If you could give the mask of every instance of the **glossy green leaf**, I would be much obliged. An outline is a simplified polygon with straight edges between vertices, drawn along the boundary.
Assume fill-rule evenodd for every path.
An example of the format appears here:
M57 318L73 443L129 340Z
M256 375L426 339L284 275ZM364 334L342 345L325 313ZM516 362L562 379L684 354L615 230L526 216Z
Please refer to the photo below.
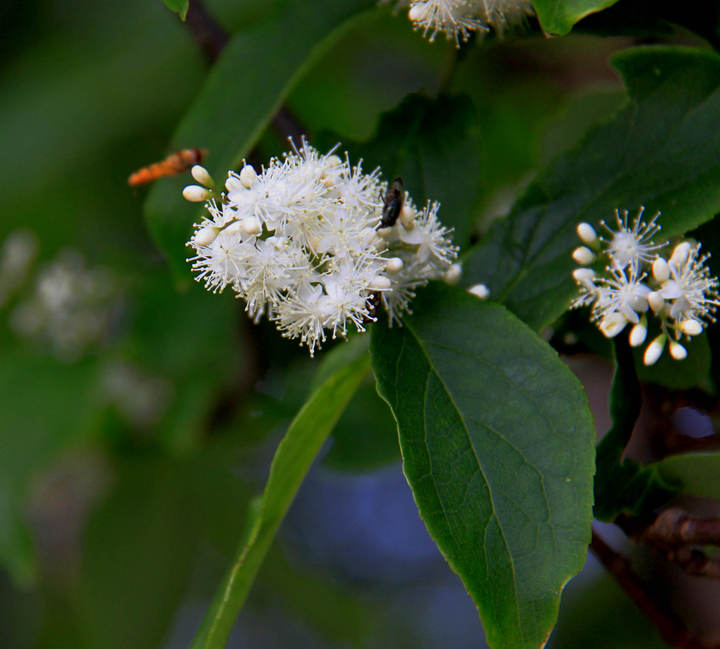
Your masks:
M620 336L614 340L616 364L610 395L610 412L613 424L597 446L596 471L594 490L594 515L601 520L612 520L621 513L637 515L662 504L673 494L673 490L660 477L654 468L646 467L631 459L622 457L630 440L642 406L642 395L631 348L624 337Z
M371 170L380 165L385 179L391 181L395 176L400 176L417 205L421 206L428 200L441 202L440 217L444 224L454 228L454 241L462 246L467 243L481 187L481 129L472 100L466 95L444 95L434 98L421 94L407 96L395 109L382 115L375 137L365 143L343 142L353 158L362 158L364 169ZM328 147L338 142L333 136L324 135L320 143Z
M593 420L582 387L552 349L503 307L479 301L461 290L438 285L422 290L413 304L414 315L405 319L403 328L373 327L371 354L379 392L392 408L398 427L404 470L422 517L451 567L458 573L478 607L491 649L536 649L544 643L556 619L561 591L568 580L582 568L590 536L594 432Z
M468 285L479 281L488 285L493 296L534 328L540 328L557 318L566 308L576 289L570 275L574 265L569 255L578 242L574 229L579 220L593 223L612 218L616 207L634 210L644 204L651 213L660 210L664 236L678 235L712 218L720 209L720 116L720 55L687 48L647 47L622 52L612 59L625 81L631 100L613 120L592 130L576 148L555 160L532 184L506 220L498 222L465 261L465 281Z
M189 7L189 0L163 0L164 4L172 11L178 14L181 20L185 21Z
M554 35L565 35L572 29L573 25L586 16L615 4L618 0L532 0L542 28L549 34Z
M653 465L659 472L663 479L676 486L680 492L698 497L714 499L720 499L720 482L717 478L720 474L720 452L698 452L670 456Z
M258 570L295 495L318 452L355 391L369 371L369 362L366 355L355 360L329 377L313 394L294 419L275 454L262 498L253 517L247 538L219 590L193 645L193 649L220 649L224 647L235 620L244 603Z
M199 147L209 149L206 165L218 182L223 182L228 169L236 167L249 152L299 77L327 48L349 23L351 18L374 6L373 0L318 0L309 12L307 3L300 0L289 0L268 20L233 37L210 73L204 87L174 134L170 148ZM167 256L178 278L190 279L185 243L191 232L191 226L201 213L198 206L185 202L181 196L181 187L191 181L189 176L157 182L149 194L145 206L146 219L157 244Z

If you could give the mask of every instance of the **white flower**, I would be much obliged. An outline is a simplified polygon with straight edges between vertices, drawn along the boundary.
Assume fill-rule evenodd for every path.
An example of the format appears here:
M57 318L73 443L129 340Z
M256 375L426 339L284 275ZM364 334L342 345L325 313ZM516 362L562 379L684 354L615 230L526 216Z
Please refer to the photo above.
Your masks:
M601 236L601 240L606 246L606 251L613 265L619 268L625 268L634 264L639 265L644 262L650 262L658 251L666 244L653 244L652 239L661 228L657 223L660 211L646 223L642 221L645 207L641 207L634 219L631 228L628 219L628 210L616 210L616 216L617 230L613 230L602 220L601 224L611 236L609 240Z
M687 357L687 349L678 342L684 336L688 339L701 333L708 322L715 322L714 313L720 305L719 280L711 276L707 263L710 254L700 255L700 243L682 241L676 245L668 260L656 253L667 244L653 242L653 236L661 229L657 221L660 212L645 224L642 219L644 208L641 208L629 227L627 210L616 210L617 231L612 230L602 223L612 237L595 241L593 226L586 223L579 224L575 231L586 246L575 249L571 257L581 266L595 265L597 259L607 259L608 265L601 271L588 267L576 268L572 274L581 292L572 302L572 308L591 306L591 318L606 337L614 337L629 323L633 324L629 337L630 344L634 347L644 344L648 332L648 315L656 317L661 332L646 348L644 363L651 366L661 357L667 341L671 357L680 361Z
M645 277L645 273L639 273L638 268L634 265L627 269L610 268L610 277L603 277L599 279L599 286L593 313L595 319L603 319L612 314L617 313L621 315L629 322L636 324L641 320L639 314L647 311L649 307L647 296L651 292L649 287L642 282Z
M30 296L18 305L10 314L10 325L20 336L36 341L47 343L58 356L66 360L73 360L93 345L101 341L107 334L118 303L118 288L112 277L103 268L87 268L79 252L65 251L54 261L40 269L36 276L34 289Z
M418 214L409 197L405 198L406 211L412 211L411 230L399 221L393 227L378 231L387 186L379 180L379 170L367 173L332 152L321 155L303 139L300 148L272 161L259 173L246 164L239 174L230 171L220 203L207 202L208 215L195 226L195 233L188 243L197 253L191 259L197 279L214 292L229 286L245 303L247 311L255 320L267 315L287 338L296 338L312 352L330 335L346 337L351 327L363 332L365 323L375 319L374 306L378 301L388 312L390 323L398 321L418 286L445 275L456 260L457 248L450 243L450 231L437 219L438 203L430 203Z
M533 11L530 0L410 0L408 16L415 28L423 31L423 35L432 41L439 32L458 43L467 40L473 32L488 32L491 28L501 33L508 24L517 23Z
M682 246L680 255L673 254L668 264L669 273L668 279L662 283L659 292L666 302L665 311L676 327L684 333L683 329L691 331L696 329L697 325L683 325L684 322L700 323L714 320L713 314L720 305L720 301L717 290L718 286L718 279L710 276L710 271L706 264L710 254L700 255L701 244L684 246L687 242L683 242L676 247L676 251Z

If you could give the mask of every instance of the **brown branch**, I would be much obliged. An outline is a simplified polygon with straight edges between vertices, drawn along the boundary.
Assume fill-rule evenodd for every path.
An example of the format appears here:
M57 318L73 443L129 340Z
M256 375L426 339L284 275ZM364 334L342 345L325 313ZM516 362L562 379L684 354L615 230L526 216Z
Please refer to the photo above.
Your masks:
M674 507L663 511L649 524L638 519L623 517L618 518L616 522L627 535L635 541L651 546L663 554L667 560L677 564L682 570L691 575L720 579L720 559L708 557L700 546L712 546L720 549L720 518L700 518L692 516L682 509Z
M215 20L208 12L200 0L190 0L186 20L187 25L209 63L214 63L217 59L229 41L229 37L227 33Z
M186 21L188 27L208 62L212 64L216 62L229 41L229 35L207 10L201 0L190 0ZM306 132L299 120L285 107L281 107L272 119L272 125L279 133L298 142Z
M628 560L614 550L593 530L590 548L593 553L614 577L618 583L641 611L653 624L658 630L663 639L670 645L679 649L711 649L692 636L680 618L664 604L654 598L632 568Z

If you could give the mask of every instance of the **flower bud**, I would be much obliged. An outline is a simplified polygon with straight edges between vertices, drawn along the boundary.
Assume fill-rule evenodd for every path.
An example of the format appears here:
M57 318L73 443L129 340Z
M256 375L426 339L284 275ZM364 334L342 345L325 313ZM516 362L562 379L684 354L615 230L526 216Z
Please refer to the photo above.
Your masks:
M664 304L664 299L662 295L659 291L652 291L647 296L647 300L650 307L654 313L658 313L663 310Z
M382 276L377 276L372 283L372 288L375 290L386 290L392 288L392 281L388 277Z
M211 226L205 226L196 232L193 238L194 243L199 246L207 246L211 244L215 239L218 233L218 228Z
M657 362L662 354L667 337L665 334L660 334L649 344L645 351L643 358L643 363L647 366L651 366Z
M398 257L394 257L387 260L385 267L385 271L389 273L394 274L400 272L404 268L404 264L401 258Z
M703 332L703 328L702 323L697 320L691 319L687 319L680 322L679 327L680 331L685 334L689 336L693 336L698 335Z
M661 257L657 257L654 261L652 267L652 274L656 281L660 283L665 282L669 278L670 274L670 269L668 264L666 260Z
M258 176L255 170L252 165L246 164L242 168L239 175L241 183L248 189L252 188L258 181Z
M597 242L598 238L595 230L589 223L582 222L576 227L576 232L581 241L588 246L594 246Z
M450 266L446 272L443 278L445 282L449 285L456 285L459 281L461 277L462 273L462 267L460 263L455 263Z
M185 199L190 202L204 202L211 196L211 192L207 189L198 185L188 185L183 190L182 194Z
M670 354L673 359L680 361L686 358L688 353L685 347L679 343L673 340L671 340L669 344L669 348Z
M201 185L208 187L214 187L214 182L212 178L206 168L201 165L194 165L191 169L191 174L194 179Z
M572 275L576 282L582 285L591 290L595 287L593 282L595 275L595 271L589 268L578 268L573 271Z
M249 235L254 235L262 233L262 225L260 221L255 217L246 217L239 221L240 225L240 229L244 234Z
M467 292L482 300L486 300L490 296L490 292L487 286L481 283L480 284L476 284L468 288Z
M600 330L606 338L610 338L614 337L620 333L623 330L627 323L626 317L619 313L611 313L603 318L598 325Z
M573 260L580 265L585 266L591 264L595 259L595 254L588 247L582 246L577 248L573 251L572 256Z
M629 342L631 347L637 347L641 345L645 342L647 335L647 328L646 323L644 320L637 324L634 325L630 332L629 337Z
M428 16L430 11L430 7L426 4L419 4L411 7L408 13L409 20L413 22L424 21Z
M682 266L688 258L692 245L688 242L684 241L674 247L669 263L676 267Z
M415 222L415 212L413 208L408 205L404 205L400 212L399 219L400 223L404 226L406 230L410 230L414 228Z

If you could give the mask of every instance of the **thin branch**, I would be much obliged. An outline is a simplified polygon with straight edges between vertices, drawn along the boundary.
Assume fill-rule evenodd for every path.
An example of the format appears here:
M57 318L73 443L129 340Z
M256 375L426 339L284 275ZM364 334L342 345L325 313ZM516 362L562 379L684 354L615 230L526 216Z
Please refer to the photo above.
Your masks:
M692 636L680 618L664 604L654 598L632 568L628 560L614 550L593 530L590 548L593 553L614 577L618 583L641 611L653 624L658 630L665 642L678 649L711 649Z
M217 59L229 41L229 37L227 33L215 20L208 12L200 0L190 0L186 19L186 23L192 34L209 63L214 63Z
M229 35L207 10L201 0L190 0L188 12L186 18L186 23L209 64L215 63L229 41ZM283 137L289 137L298 142L306 132L299 120L285 107L281 107L272 119L272 125Z
M650 523L635 518L621 517L615 521L627 535L635 541L651 546L663 554L667 560L676 564L688 574L716 579L720 579L720 559L708 556L701 548L706 545L720 548L720 518L700 518L692 516L682 509L674 507L663 511Z

